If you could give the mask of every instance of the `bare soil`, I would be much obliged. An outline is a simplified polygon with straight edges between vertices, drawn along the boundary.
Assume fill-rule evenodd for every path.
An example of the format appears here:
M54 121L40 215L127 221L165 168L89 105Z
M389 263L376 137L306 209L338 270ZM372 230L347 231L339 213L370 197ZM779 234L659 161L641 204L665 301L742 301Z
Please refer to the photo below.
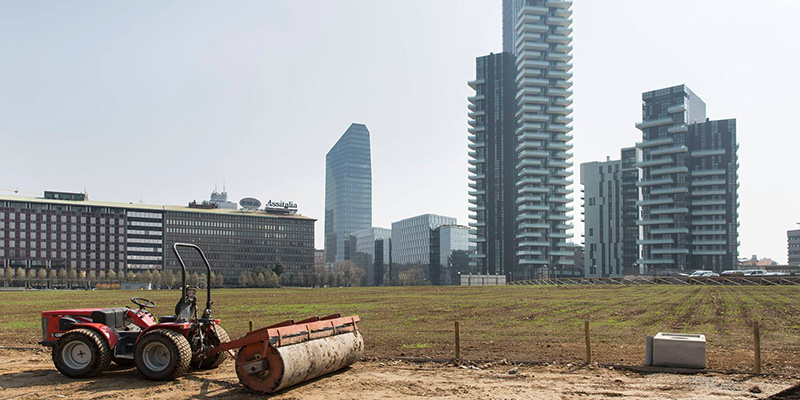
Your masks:
M711 373L684 375L660 373L643 373L596 366L578 366L570 364L530 365L510 365L503 363L457 365L436 363L414 363L396 360L373 360L357 362L350 368L306 383L269 397L276 399L402 399L415 398L450 399L599 399L624 397L630 399L752 399L765 398L792 387L798 380L785 377ZM248 391L239 384L235 374L233 361L229 360L218 369L210 371L193 371L174 382L155 382L146 380L134 369L115 366L97 378L77 380L64 377L53 366L49 349L36 351L0 350L0 399L55 399L59 398L104 399L144 398L153 400L168 399L232 399L269 398Z

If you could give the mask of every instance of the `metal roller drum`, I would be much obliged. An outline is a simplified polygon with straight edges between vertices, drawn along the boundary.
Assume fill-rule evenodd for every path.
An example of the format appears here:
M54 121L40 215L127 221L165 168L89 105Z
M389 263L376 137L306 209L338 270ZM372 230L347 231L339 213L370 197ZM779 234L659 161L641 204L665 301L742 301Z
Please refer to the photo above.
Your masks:
M361 334L357 331L332 336L280 347L268 346L266 359L260 359L260 355L264 349L263 343L254 343L240 349L237 355L241 362L237 362L236 371L241 383L252 390L264 393L271 393L326 374L339 370L352 364L362 357L363 349L363 340Z

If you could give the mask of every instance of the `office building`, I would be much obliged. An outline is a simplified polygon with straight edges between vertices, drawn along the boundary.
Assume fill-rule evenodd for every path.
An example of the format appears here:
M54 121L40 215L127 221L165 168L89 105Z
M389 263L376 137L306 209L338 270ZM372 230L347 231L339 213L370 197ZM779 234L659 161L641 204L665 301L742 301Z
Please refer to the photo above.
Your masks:
M476 268L471 266L470 258L474 259L474 244L470 243L474 240L475 233L474 229L459 225L442 225L431 230L430 259L430 282L434 285L458 285L460 281L459 274L477 273Z
M509 53L501 53L476 58L476 79L469 84L477 93L469 98L470 120L469 136L470 208L470 226L476 228L475 243L475 268L482 274L504 274L514 269L516 254L516 197L516 148L517 144L515 128L516 90L514 57Z
M353 123L350 126L326 155L325 228L325 241L326 261L331 263L350 259L348 240L352 232L372 227L372 186L370 144L370 133L365 125Z
M586 277L600 277L621 276L623 268L622 233L622 162L618 160L608 160L604 162L592 162L580 164L580 179L584 193L584 261Z
M391 230L385 228L373 227L353 232L350 237L350 242L352 259L358 267L364 269L366 276L365 282L367 286L382 285L384 282L384 274L388 272L385 268L391 263L390 252L388 246L391 242Z
M516 258L513 269L505 268L510 280L528 279L547 276L549 271L571 267L574 263L571 242L571 197L572 155L571 98L571 40L571 1L523 0L503 0L503 51L513 55L515 66L515 99L517 104L513 106L516 139L514 160L517 178L515 182L516 230ZM472 112L473 127L481 126L481 116ZM478 79L470 84L477 89L482 80Z
M271 267L278 262L283 263L289 277L300 285L314 263L314 219L295 214L274 214L259 210L248 212L216 208L151 205L89 201L86 197L67 193L47 192L44 198L0 196L0 267L57 268L93 273L114 271L120 273L179 268L171 249L173 242L184 242L198 244L208 256L214 272L223 276L226 284L235 284L239 274L259 266ZM199 258L187 252L186 262L191 271L201 273L206 270Z
M640 256L638 263L643 273L653 273L702 269L718 271L734 268L738 255L738 192L736 125L735 119L711 121L706 118L706 104L684 85L643 93L642 121L635 126L642 131L642 142L636 144L642 156L637 165L640 170L639 187L641 200L637 203L640 208Z
M787 231L788 264L790 266L800 266L800 229L795 230L791 230Z
M432 214L424 214L418 216L405 219L392 223L392 257L391 259L393 264L405 264L428 265L430 261L430 245L431 231L436 228L443 225L456 225L456 218Z

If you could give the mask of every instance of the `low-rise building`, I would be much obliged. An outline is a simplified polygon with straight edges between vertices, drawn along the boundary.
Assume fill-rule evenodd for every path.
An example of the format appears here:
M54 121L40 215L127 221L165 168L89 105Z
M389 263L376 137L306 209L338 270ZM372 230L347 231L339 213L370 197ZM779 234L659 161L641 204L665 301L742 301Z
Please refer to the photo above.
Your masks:
M0 266L18 268L62 268L79 272L97 273L160 270L179 267L171 248L174 242L184 242L198 244L207 255L215 273L222 274L226 283L234 284L241 272L260 266L272 267L278 262L282 263L294 284L302 284L314 262L314 219L297 214L273 214L258 210L248 212L230 209L88 201L87 197L72 193L47 192L44 198L0 196ZM205 269L199 257L187 252L185 259L188 267L202 273Z
M800 229L795 230L791 230L787 231L788 264L790 266L800 266Z

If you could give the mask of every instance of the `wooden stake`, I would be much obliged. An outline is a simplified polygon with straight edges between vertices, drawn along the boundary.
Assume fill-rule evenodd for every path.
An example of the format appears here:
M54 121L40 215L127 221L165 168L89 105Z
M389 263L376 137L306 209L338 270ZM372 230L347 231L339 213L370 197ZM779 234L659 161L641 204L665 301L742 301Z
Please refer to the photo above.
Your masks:
M454 328L455 326L455 358L456 362L461 360L460 339L460 323L459 321L455 321Z
M592 360L591 357L591 352L590 331L590 325L589 321L585 321L585 331L586 353L586 361L587 365L591 364Z
M249 331L253 331L253 322L251 319L249 322Z
M754 350L755 362L754 369L757 374L761 373L761 353L760 332L759 324L756 320L753 324L754 346Z

